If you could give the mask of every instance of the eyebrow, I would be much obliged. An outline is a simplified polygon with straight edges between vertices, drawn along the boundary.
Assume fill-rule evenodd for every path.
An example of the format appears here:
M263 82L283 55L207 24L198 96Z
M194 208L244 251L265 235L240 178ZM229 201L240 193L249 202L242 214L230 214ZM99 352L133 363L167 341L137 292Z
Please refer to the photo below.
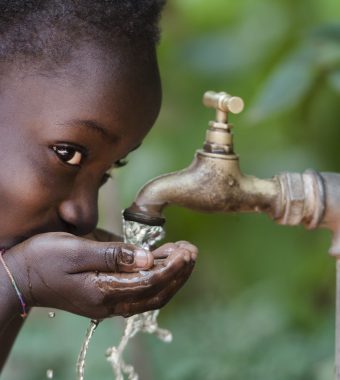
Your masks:
M109 132L107 128L102 124L99 122L95 120L79 119L73 119L65 123L62 123L62 125L74 127L83 127L96 133L102 137L105 141L106 140L108 139L115 143L118 139L118 136Z

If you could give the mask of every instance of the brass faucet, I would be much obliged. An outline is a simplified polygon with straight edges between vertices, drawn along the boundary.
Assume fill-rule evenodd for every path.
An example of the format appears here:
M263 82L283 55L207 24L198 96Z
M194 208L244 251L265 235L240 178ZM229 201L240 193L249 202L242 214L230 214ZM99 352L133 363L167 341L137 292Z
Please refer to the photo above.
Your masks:
M166 221L161 214L166 206L173 204L199 211L208 212L265 212L278 223L285 225L295 225L302 224L309 229L320 227L328 228L333 231L333 240L330 252L337 260L336 343L335 357L336 375L336 380L340 380L340 174L334 173L319 173L310 169L302 173L282 173L269 179L260 179L242 173L239 166L239 157L234 153L233 142L232 125L228 123L228 112L236 113L242 112L244 105L242 99L223 92L218 93L210 91L203 95L203 105L216 109L216 117L214 121L209 122L203 149L197 150L193 161L189 167L180 171L163 175L150 181L139 191L135 200L129 208L125 210L123 215L126 220L131 220L150 225L162 225Z
M244 211L266 212L274 217L278 217L280 205L280 188L277 178L262 180L242 174L239 167L239 158L234 152L233 144L232 125L228 123L228 112L238 113L243 110L244 104L241 98L232 96L224 92L218 93L208 92L204 94L203 101L205 105L216 109L216 120L209 123L209 128L206 133L206 139L202 149L198 150L192 163L189 167L183 170L158 177L145 185L139 192L135 201L124 213L125 217L136 220L143 219L144 223L162 223L162 210L169 204L175 204L198 211L215 212Z
M203 97L203 105L216 109L215 120L209 122L203 149L197 150L193 161L190 166L183 170L163 175L150 181L139 191L135 200L131 206L124 211L124 218L152 225L162 225L165 221L162 214L165 207L172 204L203 212L265 212L278 223L291 225L303 223L310 228L316 227L319 223L324 211L322 200L323 192L318 190L323 188L322 180L319 174L312 171L308 171L302 174L294 173L284 173L269 179L261 179L241 173L239 162L239 156L234 152L232 126L228 121L228 112L238 114L243 110L244 106L243 100L239 97L229 95L225 92L219 92L207 91Z

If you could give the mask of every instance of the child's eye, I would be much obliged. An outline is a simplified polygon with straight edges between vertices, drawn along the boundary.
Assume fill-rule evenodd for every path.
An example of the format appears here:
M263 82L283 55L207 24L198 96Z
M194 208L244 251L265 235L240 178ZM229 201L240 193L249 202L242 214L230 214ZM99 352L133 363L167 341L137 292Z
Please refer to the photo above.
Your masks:
M51 147L60 160L72 166L79 166L81 163L83 159L84 155L84 153L80 151L81 150L75 147L63 145L55 145Z

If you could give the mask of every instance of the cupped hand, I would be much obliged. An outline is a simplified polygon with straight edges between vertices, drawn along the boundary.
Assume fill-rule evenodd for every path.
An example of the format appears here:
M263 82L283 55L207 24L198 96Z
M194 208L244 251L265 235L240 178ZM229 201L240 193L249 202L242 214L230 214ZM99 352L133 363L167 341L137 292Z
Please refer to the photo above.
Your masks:
M96 242L65 233L47 233L35 236L13 247L4 254L4 259L19 287L28 306L40 306L57 308L87 317L97 319L102 319L110 316L119 315L128 316L164 306L185 282L191 273L197 256L197 248L188 242L168 243L152 252L138 248L133 245L119 242Z

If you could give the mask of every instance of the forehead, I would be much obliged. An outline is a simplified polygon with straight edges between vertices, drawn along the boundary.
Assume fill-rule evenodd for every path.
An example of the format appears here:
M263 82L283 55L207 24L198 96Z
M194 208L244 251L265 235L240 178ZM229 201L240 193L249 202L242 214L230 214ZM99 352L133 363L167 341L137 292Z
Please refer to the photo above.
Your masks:
M137 144L154 122L159 110L161 94L158 70L154 51L144 52L139 52L129 47L119 46L109 54L102 50L90 47L83 47L73 54L71 61L60 69L57 73L44 73L33 71L26 71L12 70L6 78L2 80L1 86L0 109L2 122L6 122L5 118L15 118L16 124L39 123L63 123L67 121L79 120L95 121L107 127L112 135L122 138L128 134L133 134L131 144Z

